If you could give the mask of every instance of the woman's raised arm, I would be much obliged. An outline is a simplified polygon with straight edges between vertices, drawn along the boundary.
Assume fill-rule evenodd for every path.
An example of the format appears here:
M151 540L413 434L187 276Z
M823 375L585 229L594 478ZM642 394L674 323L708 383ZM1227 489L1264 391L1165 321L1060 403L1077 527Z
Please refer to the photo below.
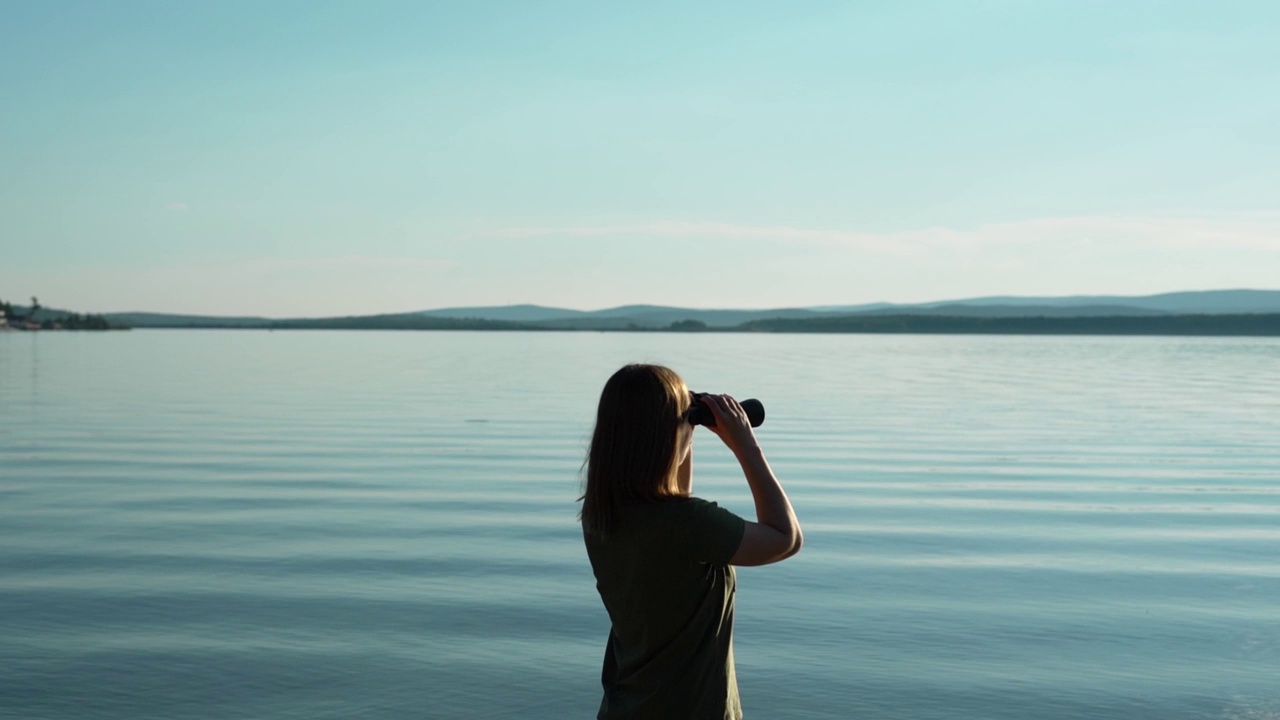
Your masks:
M803 545L803 533L790 501L767 461L755 437L745 411L735 399L726 395L704 395L702 401L709 406L716 418L716 425L711 428L734 454L741 466L753 496L757 518L756 522L747 521L741 542L729 564L738 566L754 566L770 564L783 560L797 553Z

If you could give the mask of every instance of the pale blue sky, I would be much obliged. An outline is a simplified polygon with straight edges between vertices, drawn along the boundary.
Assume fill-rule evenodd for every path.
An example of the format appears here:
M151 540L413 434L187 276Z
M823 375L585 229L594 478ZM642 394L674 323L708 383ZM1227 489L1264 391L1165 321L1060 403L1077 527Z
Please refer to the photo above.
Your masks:
M725 3L493 2L81 2L0 0L0 297L90 311L146 310L216 314L321 315L528 302L588 309L638 302L715 307L762 307L928 300L992 294L1135 294L1188 289L1280 286L1280 3L1177 0Z

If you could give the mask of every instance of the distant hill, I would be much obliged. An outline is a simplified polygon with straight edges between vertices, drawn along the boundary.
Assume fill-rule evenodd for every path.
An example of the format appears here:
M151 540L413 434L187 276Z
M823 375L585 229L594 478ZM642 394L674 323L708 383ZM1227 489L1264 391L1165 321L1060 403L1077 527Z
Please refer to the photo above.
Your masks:
M908 307L909 306L885 302L877 302L854 305L842 305L816 306L808 307L807 309L822 313L843 314L894 308Z
M37 323L46 329L91 330L124 330L131 326L127 323L98 314L86 314L59 308L39 307L33 314L30 306L10 305L14 321L28 321ZM0 329L4 328L6 321L4 315L0 312Z
M588 311L526 304L488 307L455 307L407 313L319 318L292 318L276 319L253 316L224 317L137 312L106 314L109 321L140 328L386 329L565 330L700 330L878 332L867 328L911 327L910 332L1028 332L1035 323L1005 323L882 321L873 318L939 318L957 320L1048 320L1082 318L1115 318L1111 323L1052 323L1053 327L1103 328L1105 332L1131 332L1125 328L1162 328L1177 333L1210 327L1258 328L1263 326L1231 318L1251 314L1280 314L1280 290L1226 290L1170 293L1149 296L991 297L902 305L886 303L800 308L750 309L709 309L648 305L631 305ZM1160 317L1223 316L1221 321L1204 320L1158 323ZM1121 322L1124 318L1153 320L1145 324ZM846 318L865 318L861 324Z
M18 317L29 318L36 322L41 322L47 320L60 320L74 313L68 310L56 308L40 307L32 314L30 305L22 305L12 304L13 313Z
M961 317L1071 317L1150 316L1162 314L1227 314L1280 312L1280 291L1256 290L1224 290L1170 293L1148 296L1094 296L1036 297L995 296L914 304L871 303L858 305L750 310L685 308L649 305L630 305L591 311L586 311L528 305L458 308L424 311L429 316L541 323L562 329L655 328L686 320L701 322L712 328L728 328L744 323L768 319L794 319L855 314L938 315Z
M349 330L540 330L536 324L506 321L436 317L426 316L419 312L383 315L274 320L268 325L269 329L318 330L328 329Z
M269 326L272 321L268 318L258 317L226 316L210 316L139 312L121 312L117 313L103 313L108 320L136 328L262 328Z
M548 326L570 329L579 328L612 328L632 326L644 329L663 328L677 322L691 321L702 323L711 328L731 328L747 322L764 319L806 318L821 315L810 310L800 309L757 310L714 310L646 307L621 312L622 308L594 312L575 318L546 322Z
M1268 336L1280 336L1280 314L1217 314L1137 316L1065 317L965 317L934 315L881 315L853 314L841 316L825 316L804 320L763 320L743 325L737 330L747 332L799 333L1004 334L1059 335Z
M486 307L458 307L423 311L419 314L430 317L461 319L474 319L519 322L537 322L579 317L588 314L583 311L526 304L517 305Z
M664 327L674 322L692 320L704 323L711 327L730 327L757 319L784 317L811 317L815 311L805 309L749 310L711 310L649 305L630 305L591 311L573 310L532 305L513 305L509 306L449 308L425 311L420 314L433 317L519 322L534 322L550 327L564 329L612 329L630 326L645 328Z
M1251 313L1280 313L1280 291L1252 290L1224 290L1220 291L1182 292L1155 295L1136 299L1116 299L1134 306L1160 310L1171 313L1185 314L1190 313L1222 314Z
M110 320L137 328L278 329L379 329L442 330L477 329L487 330L504 329L527 329L525 324L516 322L427 316L421 313L406 313L360 316L273 319L253 316L206 316L134 312L107 314Z
M1044 307L1072 308L1081 316L1097 316L1101 311L1112 315L1116 309L1121 308L1177 314L1224 314L1280 312L1280 290L1233 290L1190 291L1144 296L1069 296L1061 297L1039 296L993 296L912 304L879 304L871 307L864 305L823 307L822 311L841 314L859 313L866 311L914 314L957 306L1010 308L1015 307ZM1000 310L995 316L1004 316L1005 310Z
M1125 316L1150 316L1171 314L1159 310L1123 305L1081 305L1075 306L999 304L982 305L965 302L902 308L896 307L867 310L848 314L861 316L884 315L921 315L955 317L1102 317ZM829 317L837 313L824 313Z

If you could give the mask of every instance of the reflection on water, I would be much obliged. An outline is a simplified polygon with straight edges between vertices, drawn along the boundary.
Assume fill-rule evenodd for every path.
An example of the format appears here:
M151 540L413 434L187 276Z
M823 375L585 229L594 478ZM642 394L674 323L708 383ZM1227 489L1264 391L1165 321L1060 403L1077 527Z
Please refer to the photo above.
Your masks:
M8 334L0 343L0 718L591 717L598 702L598 676L607 628L575 523L578 474L599 387L619 364L640 359L670 363L697 389L761 397L770 411L760 436L806 527L806 550L783 565L740 571L736 652L744 704L752 717L1051 718L1280 718L1279 524L1280 342L1252 339L725 335L136 331L127 333ZM748 515L753 505L728 456L708 434L696 441L696 492Z

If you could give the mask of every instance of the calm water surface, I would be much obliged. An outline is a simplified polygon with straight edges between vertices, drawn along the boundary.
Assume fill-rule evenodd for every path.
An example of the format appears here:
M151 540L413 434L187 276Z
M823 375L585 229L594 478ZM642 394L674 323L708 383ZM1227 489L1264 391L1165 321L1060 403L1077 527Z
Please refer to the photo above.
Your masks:
M600 386L617 365L637 359L671 364L697 389L761 397L770 414L759 435L805 526L806 550L781 566L740 570L736 654L746 715L756 718L1280 718L1280 341L1265 339L360 332L137 331L0 335L0 718L594 718L607 625L575 523L578 475ZM750 517L751 498L729 455L708 432L695 443L695 492Z

